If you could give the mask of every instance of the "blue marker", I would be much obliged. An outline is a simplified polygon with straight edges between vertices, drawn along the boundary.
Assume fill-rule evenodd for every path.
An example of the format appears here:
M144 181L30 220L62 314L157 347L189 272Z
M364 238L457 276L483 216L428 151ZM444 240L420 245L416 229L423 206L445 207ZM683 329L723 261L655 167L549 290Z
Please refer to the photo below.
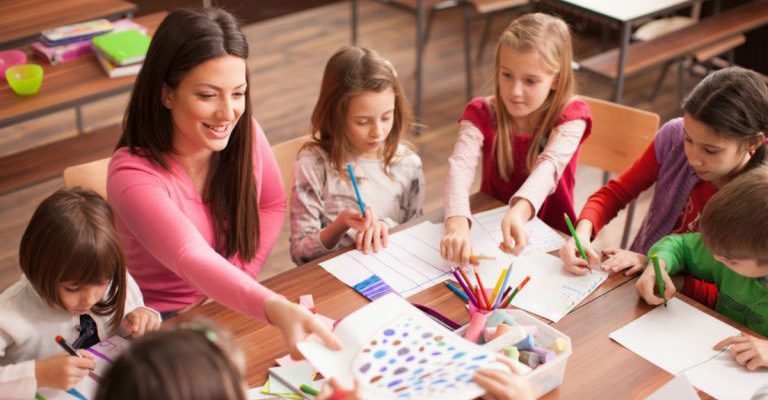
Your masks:
M357 198L358 203L362 213L364 217L365 214L365 206L362 200L357 182L351 163L347 163L347 169L355 191Z

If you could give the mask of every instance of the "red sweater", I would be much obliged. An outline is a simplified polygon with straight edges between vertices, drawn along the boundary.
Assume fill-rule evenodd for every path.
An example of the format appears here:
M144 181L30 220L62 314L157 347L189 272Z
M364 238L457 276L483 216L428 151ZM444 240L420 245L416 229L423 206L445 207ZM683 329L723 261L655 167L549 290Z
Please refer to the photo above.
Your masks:
M630 202L655 183L659 172L660 166L656 158L653 141L639 158L632 165L590 197L581 212L579 219L587 219L592 223L594 236L609 222ZM700 216L704 206L717 189L708 182L702 181L695 185L688 199L684 209L671 233L678 233L697 232ZM686 277L686 283L680 292L712 308L717 300L717 289L715 285L692 277Z

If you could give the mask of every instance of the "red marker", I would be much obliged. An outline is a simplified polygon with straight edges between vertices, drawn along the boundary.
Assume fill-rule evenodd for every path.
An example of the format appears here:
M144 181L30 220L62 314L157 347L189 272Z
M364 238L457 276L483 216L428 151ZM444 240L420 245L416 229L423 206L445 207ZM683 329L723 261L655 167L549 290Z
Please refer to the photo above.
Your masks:
M56 336L55 340L57 344L59 344L67 353L71 355L80 358L84 358L79 353L66 342L64 338L60 336ZM89 371L88 375L97 382L101 382L101 378L94 373L93 371Z
M509 306L514 298L521 289L529 282L530 278L530 276L526 276L526 277L520 284L517 288L515 288L502 308L505 308Z
M57 344L59 344L66 352L72 356L79 357L77 358L82 358L82 356L76 352L76 350L71 347L65 340L64 338L60 336L56 336L55 340Z

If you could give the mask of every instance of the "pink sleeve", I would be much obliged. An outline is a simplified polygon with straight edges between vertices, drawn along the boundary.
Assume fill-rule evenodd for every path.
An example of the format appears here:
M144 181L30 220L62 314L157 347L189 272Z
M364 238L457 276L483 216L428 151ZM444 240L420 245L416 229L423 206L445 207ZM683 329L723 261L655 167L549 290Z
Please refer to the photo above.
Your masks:
M161 176L138 165L124 165L111 172L108 181L108 195L110 204L125 226L147 251L164 266L179 276L206 295L225 306L243 314L266 320L263 304L265 300L277 294L263 286L216 252L206 241L197 229L171 200Z
M280 234L284 221L286 206L286 200L279 167L269 144L261 127L254 121L256 134L254 146L255 158L260 161L261 167L259 171L255 171L255 181L261 186L257 188L259 199L259 217L260 235L259 248L253 260L248 263L256 268L250 268L250 273L255 280L259 270L266 260Z
M565 169L579 146L586 127L586 122L580 119L566 122L556 127L557 132L551 136L542 152L538 157L532 171L523 184L511 198L509 204L512 205L516 199L522 198L528 200L534 208L534 216L545 200L555 189Z
M458 137L453 152L449 158L449 173L444 187L445 209L445 218L453 216L464 216L470 219L471 213L469 199L470 190L473 182L478 161L480 157L484 138L479 129L471 121L463 120L460 123Z

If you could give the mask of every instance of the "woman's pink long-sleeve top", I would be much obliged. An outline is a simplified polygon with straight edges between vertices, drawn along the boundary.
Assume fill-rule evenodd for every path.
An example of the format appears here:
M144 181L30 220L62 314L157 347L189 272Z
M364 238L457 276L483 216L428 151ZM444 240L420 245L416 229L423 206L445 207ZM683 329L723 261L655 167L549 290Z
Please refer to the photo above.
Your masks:
M260 236L258 252L250 262L245 263L237 256L226 259L214 250L213 225L209 205L204 202L185 171L169 157L165 158L170 166L170 172L145 157L131 154L127 147L120 148L114 153L109 166L107 189L109 202L117 216L117 226L123 242L128 269L139 285L147 305L161 312L179 311L207 296L227 307L241 313L265 320L264 301L276 294L256 281L260 269L279 235L283 223L286 202L278 166L262 128L254 120L253 145L253 174L257 189Z

